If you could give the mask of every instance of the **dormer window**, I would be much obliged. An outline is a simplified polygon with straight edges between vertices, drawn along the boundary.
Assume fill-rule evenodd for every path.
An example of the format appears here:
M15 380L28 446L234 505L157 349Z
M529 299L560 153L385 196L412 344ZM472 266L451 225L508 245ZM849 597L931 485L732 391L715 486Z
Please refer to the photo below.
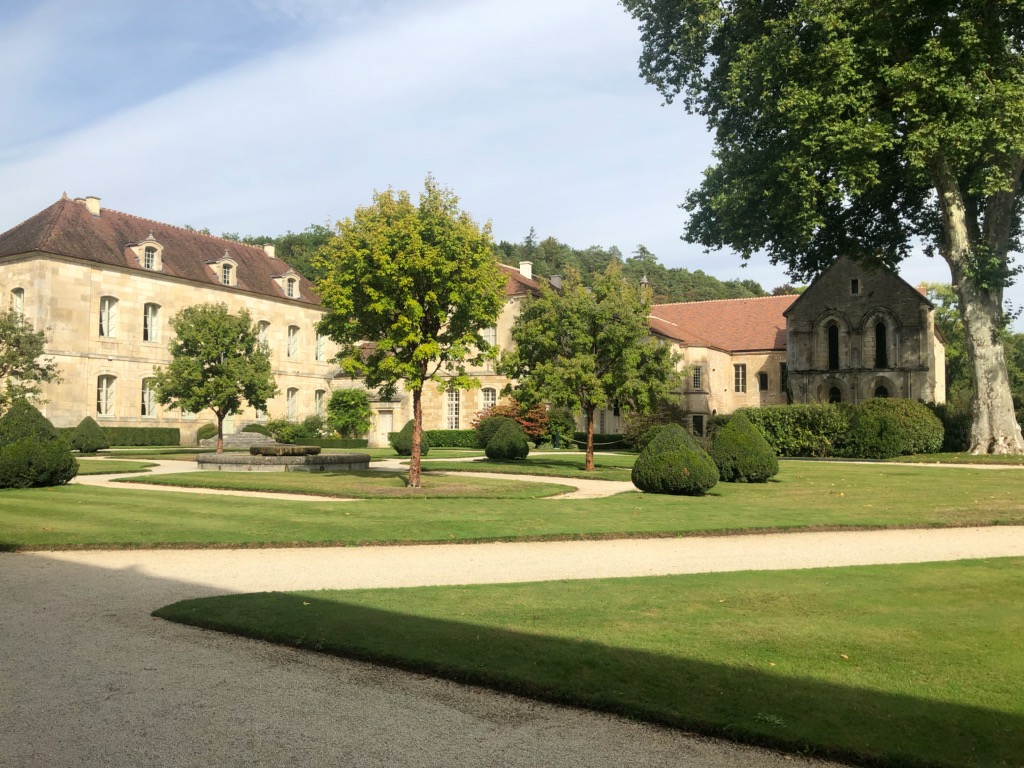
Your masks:
M233 286L237 285L238 271L238 264L229 255L226 250L223 257L214 262L208 262L213 270L217 280L221 284L227 286Z
M226 263L221 265L221 274L220 279L222 284L227 285L233 285L233 267L229 264Z
M156 249L152 246L146 246L144 250L143 265L145 269L150 270L155 269L156 257Z
M136 256L141 267L146 270L155 271L162 271L162 255L163 247L155 239L151 232L148 237L136 244L129 246Z
M281 275L275 275L274 279L286 297L293 299L300 299L300 284L298 274L293 270L289 269L289 271Z
M290 298L295 298L297 293L297 280L294 278L288 278L286 281L286 295Z

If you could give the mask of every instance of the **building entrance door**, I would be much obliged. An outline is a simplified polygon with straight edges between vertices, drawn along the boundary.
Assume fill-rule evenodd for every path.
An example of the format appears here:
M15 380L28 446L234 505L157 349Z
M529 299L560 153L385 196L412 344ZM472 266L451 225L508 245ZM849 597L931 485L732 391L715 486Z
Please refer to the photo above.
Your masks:
M388 434L394 430L393 419L393 410L383 410L378 412L378 427L377 442L379 447L386 447L388 444Z

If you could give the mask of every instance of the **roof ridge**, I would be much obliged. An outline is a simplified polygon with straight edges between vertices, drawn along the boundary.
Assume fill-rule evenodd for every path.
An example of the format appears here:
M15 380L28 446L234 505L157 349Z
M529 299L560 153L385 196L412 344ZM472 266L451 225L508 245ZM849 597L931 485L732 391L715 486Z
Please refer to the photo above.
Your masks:
M704 304L758 300L769 299L787 298L802 295L794 293L795 294L786 294L763 296L739 297L724 299L713 299L673 302L654 304L650 305L653 307L658 306L672 306L698 304Z

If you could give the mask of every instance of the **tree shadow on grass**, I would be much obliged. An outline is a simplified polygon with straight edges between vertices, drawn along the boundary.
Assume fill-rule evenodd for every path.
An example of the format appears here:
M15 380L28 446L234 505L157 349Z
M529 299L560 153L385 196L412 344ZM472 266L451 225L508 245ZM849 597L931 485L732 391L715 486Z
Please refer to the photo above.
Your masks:
M914 766L1024 766L1024 715L791 677L759 669L735 667L596 644L404 614L301 595L264 593L197 599L160 608L154 615L176 621L327 653L362 659L559 703L577 705L744 742L824 755L869 765Z

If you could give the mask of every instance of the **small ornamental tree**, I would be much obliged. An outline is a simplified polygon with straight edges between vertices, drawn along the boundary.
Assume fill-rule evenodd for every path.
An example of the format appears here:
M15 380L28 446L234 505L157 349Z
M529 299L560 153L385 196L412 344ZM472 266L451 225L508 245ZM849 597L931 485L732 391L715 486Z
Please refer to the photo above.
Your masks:
M46 340L44 332L35 330L20 312L14 309L0 311L0 386L0 414L4 413L11 404L21 398L32 401L39 398L42 383L60 381L57 365L52 358L43 357Z
M511 397L505 401L497 404L479 413L472 425L475 430L482 421L492 417L501 416L509 418L517 422L522 428L528 439L537 447L549 436L549 417L547 407L541 403L528 407L521 404ZM480 446L486 448L486 443Z
M529 453L529 446L526 434L518 423L507 419L499 428L490 439L485 449L485 453L489 460L514 460L525 459Z
M478 226L469 215L459 209L457 197L428 176L417 206L406 191L375 192L372 205L358 208L353 217L338 223L338 235L322 248L314 264L320 277L317 283L322 305L328 310L318 328L341 346L337 360L345 373L362 377L367 387L390 399L401 382L412 393L413 415L409 486L420 487L422 427L422 390L431 381L444 391L479 387L479 380L466 373L467 364L477 365L495 357L498 350L484 339L481 330L494 326L505 302L505 280L494 254L490 225Z
M71 447L82 453L90 454L109 447L110 443L104 431L93 418L87 416L81 421L72 434L70 438Z
M632 483L643 492L682 495L701 495L718 483L719 475L717 466L684 428L676 424L662 426L658 433L636 459L632 472Z
M207 409L212 410L217 420L217 452L223 452L223 421L226 416L240 413L244 403L258 410L266 410L268 401L277 391L271 369L269 347L262 342L248 312L244 310L232 315L225 304L199 304L181 310L169 321L176 335L168 347L173 360L167 368L155 367L154 373L157 398L160 403L194 413Z
M717 432L711 446L709 454L718 467L720 479L726 482L765 482L779 472L778 461L773 450L763 435L742 412L737 412L729 419L728 423Z
M361 389L338 389L333 391L327 406L327 424L343 439L361 438L370 430L372 411L367 393Z

